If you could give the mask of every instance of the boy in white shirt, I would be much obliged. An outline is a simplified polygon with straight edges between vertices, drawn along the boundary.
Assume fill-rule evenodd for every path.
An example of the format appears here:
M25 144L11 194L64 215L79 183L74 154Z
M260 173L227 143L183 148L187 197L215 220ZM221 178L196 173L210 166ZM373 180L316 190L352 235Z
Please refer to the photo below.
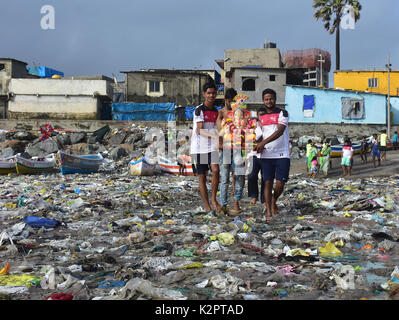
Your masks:
M203 95L205 99L204 103L196 107L193 117L193 128L191 140L191 147L190 151L192 155L193 168L199 179L199 187L204 206L206 212L210 212L211 210L206 183L206 175L209 169L212 171L212 179L211 186L212 190L211 201L214 211L221 212L221 206L217 201L216 196L219 185L220 176L219 165L219 156L218 152L219 138L216 122L218 117L218 110L214 105L217 93L217 89L214 83L206 83L203 88Z
M351 168L352 170L351 164L353 157L353 149L351 145L351 143L349 139L347 139L346 138L345 143L342 149L342 153L341 166L343 171L343 175L341 176L345 176L348 174L349 177L351 174Z

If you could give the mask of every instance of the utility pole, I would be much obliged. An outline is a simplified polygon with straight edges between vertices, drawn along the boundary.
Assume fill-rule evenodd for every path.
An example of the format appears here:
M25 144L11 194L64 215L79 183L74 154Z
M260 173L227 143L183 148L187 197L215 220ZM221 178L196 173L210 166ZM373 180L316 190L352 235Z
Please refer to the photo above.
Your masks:
M320 62L320 82L319 87L320 85L324 87L323 74L323 64L325 61L323 58L322 54L319 54L320 58L319 58L318 62Z
M391 116L390 99L390 75L391 67L390 60L390 56L388 53L388 63L386 66L388 70L388 107L388 120L387 131L388 139L390 139L391 120Z

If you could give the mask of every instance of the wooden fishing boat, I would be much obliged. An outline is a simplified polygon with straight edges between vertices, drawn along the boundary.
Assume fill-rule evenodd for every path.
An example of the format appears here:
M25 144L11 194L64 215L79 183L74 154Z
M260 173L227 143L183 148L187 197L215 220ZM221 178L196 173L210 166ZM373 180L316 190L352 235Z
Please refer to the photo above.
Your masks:
M4 158L0 159L0 174L3 174L16 173L16 167L15 160L14 156L12 157Z
M63 175L66 174L80 173L85 174L98 172L99 169L104 160L101 154L78 155L74 154L68 154L59 149L57 156L58 165Z
M133 160L129 163L130 169L130 174L134 176L149 176L154 175L156 166L156 163L152 161L144 156L137 159Z
M15 160L16 172L19 174L36 174L53 171L55 167L55 160L53 155L49 157L43 158L37 158L27 159L22 157L18 155L15 156Z
M340 157L342 157L342 149L344 145L345 144L340 144L338 145L332 145L331 148L331 152L330 156L333 158ZM352 143L352 147L354 151L354 154L360 154L361 150L361 142L360 141Z
M180 175L179 170L179 164L175 161L163 157L159 157L158 162L159 165L161 170L162 171L166 173L177 175ZM188 163L184 166L183 170L182 175L187 176L192 176L194 175L192 163Z

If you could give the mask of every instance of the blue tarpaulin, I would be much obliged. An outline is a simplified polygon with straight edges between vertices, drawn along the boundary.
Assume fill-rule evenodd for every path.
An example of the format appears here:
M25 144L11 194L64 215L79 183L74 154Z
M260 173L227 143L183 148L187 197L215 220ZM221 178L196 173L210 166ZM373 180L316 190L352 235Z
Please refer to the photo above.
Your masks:
M27 69L29 74L36 75L42 78L50 78L54 75L59 75L62 77L64 77L64 73L50 68L44 66L32 67L28 66Z
M112 120L120 120L151 121L175 121L175 103L112 103Z
M186 119L193 119L193 113L196 107L186 107L185 114ZM216 106L216 107L218 110L222 108L222 106Z
M313 108L315 104L315 99L314 95L304 95L304 110L310 109L314 109Z

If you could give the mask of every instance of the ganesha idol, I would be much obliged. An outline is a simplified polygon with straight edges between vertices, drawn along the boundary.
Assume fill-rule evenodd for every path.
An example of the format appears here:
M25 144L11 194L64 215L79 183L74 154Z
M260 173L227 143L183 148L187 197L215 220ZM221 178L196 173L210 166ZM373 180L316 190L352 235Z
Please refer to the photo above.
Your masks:
M251 114L247 109L246 111L247 106L245 102L249 97L243 94L238 94L234 99L235 102L231 105L232 109L231 111L227 112L226 118L221 122L222 128L220 134L224 140L224 145L230 146L234 148L245 149L252 149L255 143L255 139L256 119L251 119Z

